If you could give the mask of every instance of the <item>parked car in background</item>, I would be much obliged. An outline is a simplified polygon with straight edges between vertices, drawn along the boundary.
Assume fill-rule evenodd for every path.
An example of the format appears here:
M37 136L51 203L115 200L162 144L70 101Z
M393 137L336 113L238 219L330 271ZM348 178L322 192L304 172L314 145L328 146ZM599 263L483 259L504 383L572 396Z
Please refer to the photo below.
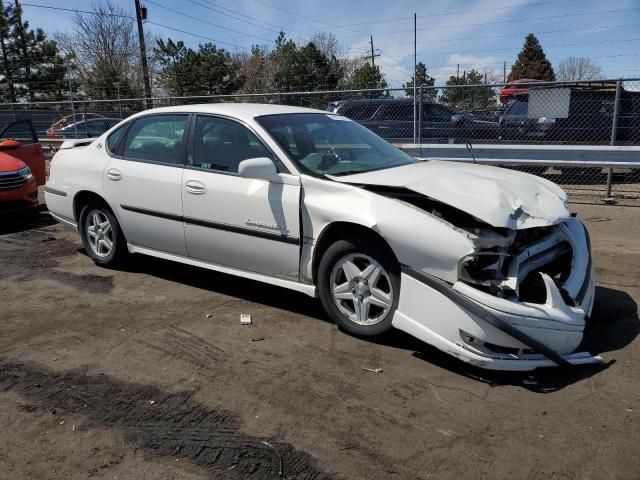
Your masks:
M355 100L344 100L329 103L326 110L346 117L358 122L386 140L400 142L413 141L414 131L414 107L412 99L359 99ZM478 141L496 139L498 135L498 122L476 120L472 114L464 113L459 113L449 106L433 102L422 102L422 113L418 112L418 118L421 118L419 136L423 143L462 143L466 141Z
M96 140L66 140L53 159L44 197L53 217L79 231L87 253L97 265L110 266L126 260L128 253L145 254L275 285L318 297L329 317L350 334L375 337L396 327L470 364L489 369L530 370L545 366L597 363L602 359L587 352L573 353L580 343L594 302L595 280L586 226L569 212L567 196L557 184L528 174L481 165L415 160L351 119L329 112L289 106L262 104L204 104L151 109L132 116Z
M21 120L6 126L0 133L0 213L11 213L29 211L34 211L38 205L38 186L45 184L45 160L44 153L31 122L27 120Z
M542 117L531 117L529 110L530 94L518 94L506 109L499 122L501 139L514 142L523 142L542 141L546 143L579 144L608 144L611 140L615 102L615 88L570 88L568 115L566 118ZM621 94L615 140L617 144L634 143L640 142L640 92L623 90ZM549 93L549 103L554 103L556 99L560 101L560 95L554 97L554 92L560 91L555 88L541 87L542 90Z
M501 104L507 104L515 98L515 96L522 94L526 94L529 92L529 88L531 84L540 83L544 83L540 80L526 79L520 79L509 81L507 86L501 88L499 96Z
M67 139L74 138L93 138L98 137L121 121L119 118L91 118L73 123L57 128L51 128L47 130L46 135L50 137Z

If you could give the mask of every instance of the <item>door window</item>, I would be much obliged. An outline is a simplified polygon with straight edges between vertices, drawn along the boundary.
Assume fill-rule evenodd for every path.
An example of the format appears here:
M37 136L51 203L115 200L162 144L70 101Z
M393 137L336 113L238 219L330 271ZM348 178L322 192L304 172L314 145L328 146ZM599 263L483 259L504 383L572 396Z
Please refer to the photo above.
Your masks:
M218 117L208 116L198 116L195 125L193 143L193 165L198 168L233 173L237 173L239 162L251 158L264 157L274 158L271 153L258 138L255 134L238 122Z
M183 137L186 129L187 115L150 115L135 120L127 135L123 155L126 159L149 161L173 164L182 163L183 155Z
M401 104L397 105L385 105L381 113L381 120L411 121L413 121L413 104Z
M37 143L37 141L30 122L25 120L12 123L5 128L0 135L0 140L9 139L14 139L20 141L22 145Z

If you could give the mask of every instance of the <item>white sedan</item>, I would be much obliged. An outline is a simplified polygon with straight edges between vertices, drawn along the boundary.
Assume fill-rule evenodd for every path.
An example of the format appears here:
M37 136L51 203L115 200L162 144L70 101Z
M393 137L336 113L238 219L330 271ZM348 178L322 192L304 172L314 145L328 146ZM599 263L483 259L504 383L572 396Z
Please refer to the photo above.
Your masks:
M153 109L131 116L95 140L66 141L52 161L44 198L54 218L79 230L87 252L97 265L110 266L125 260L128 253L140 253L253 279L318 297L329 316L345 331L362 336L380 335L396 327L470 364L489 369L528 370L544 366L592 363L601 359L586 352L573 353L579 345L594 302L594 278L588 233L581 221L569 213L567 196L556 184L527 174L494 167L413 159L352 120L331 113L296 107L254 104L206 104Z

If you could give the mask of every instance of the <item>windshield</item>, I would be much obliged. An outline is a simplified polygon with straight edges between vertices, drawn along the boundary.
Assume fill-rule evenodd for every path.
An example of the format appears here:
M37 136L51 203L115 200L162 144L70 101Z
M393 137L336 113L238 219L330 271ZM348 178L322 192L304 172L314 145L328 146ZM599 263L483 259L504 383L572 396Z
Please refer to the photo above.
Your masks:
M315 175L329 174L334 175L342 175L376 170L414 163L414 159L391 145L361 125L342 116L325 114L304 113L263 116L256 119L268 132L303 172Z

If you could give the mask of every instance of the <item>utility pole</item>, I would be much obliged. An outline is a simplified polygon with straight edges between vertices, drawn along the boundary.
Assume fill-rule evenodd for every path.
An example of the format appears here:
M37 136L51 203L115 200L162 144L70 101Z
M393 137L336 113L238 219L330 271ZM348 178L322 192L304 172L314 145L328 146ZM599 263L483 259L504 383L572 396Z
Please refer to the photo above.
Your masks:
M67 74L69 93L69 98L72 115L74 128L74 136L77 140L78 134L76 118L73 97L72 82L70 64L67 58Z
M460 66L459 62L457 65L456 82L457 85L459 81Z
M503 62L503 83L506 83L506 62L507 61Z
M415 144L417 140L417 15L414 11L414 56L413 95L413 108L414 128L413 143Z
M372 67L375 68L375 58L374 51L373 38L371 34L370 38L371 54L371 59Z
M151 92L146 51L144 34L142 22L147 19L147 12L146 8L140 7L140 0L135 0L136 16L139 39L139 43L141 62L143 73L143 80L145 95L147 102L146 108L151 108Z

